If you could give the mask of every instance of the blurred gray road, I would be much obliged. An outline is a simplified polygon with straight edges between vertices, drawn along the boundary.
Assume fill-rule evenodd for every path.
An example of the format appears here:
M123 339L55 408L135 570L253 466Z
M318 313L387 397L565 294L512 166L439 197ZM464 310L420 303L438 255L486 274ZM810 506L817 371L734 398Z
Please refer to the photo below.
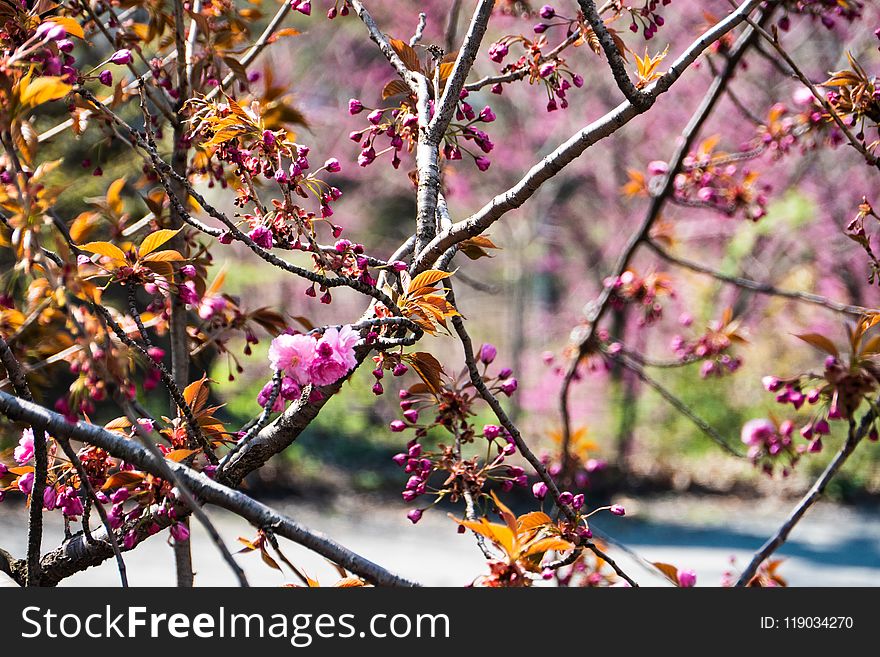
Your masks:
M649 561L662 561L697 571L699 586L717 586L733 555L742 568L753 552L777 526L789 509L791 502L733 500L722 498L669 498L626 501L628 514L624 519L605 515L595 521L594 526L606 531ZM416 528L405 518L405 507L389 503L370 505L355 511L321 512L312 504L289 502L278 505L287 515L326 533L344 545L397 572L428 585L462 586L484 572L484 562L470 535L457 535L455 524L441 511L428 512ZM880 586L880 515L879 511L819 505L802 521L779 554L787 559L780 572L794 586ZM132 586L173 586L173 556L164 531L125 556ZM233 576L199 525L193 527L197 586L235 585ZM21 558L25 553L24 508L0 503L0 546ZM335 571L319 557L287 541L282 548L291 561L326 586L336 581ZM253 585L276 586L295 579L288 573L281 574L264 565L256 553L237 556ZM65 580L64 586L115 586L120 582L112 560ZM253 537L255 533L245 522L222 510L208 506L209 513L234 552L237 536ZM611 546L610 552L639 583L664 585L664 581L623 552ZM56 546L62 534L56 514L46 514L50 519L45 546ZM0 586L13 584L0 574Z

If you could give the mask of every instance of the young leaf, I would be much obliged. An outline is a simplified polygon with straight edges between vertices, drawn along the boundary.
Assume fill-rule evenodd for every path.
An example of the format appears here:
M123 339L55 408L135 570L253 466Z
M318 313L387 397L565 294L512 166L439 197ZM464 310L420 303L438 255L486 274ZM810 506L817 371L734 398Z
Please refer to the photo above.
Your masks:
M427 352L414 352L403 357L408 362L428 387L432 393L437 394L442 384L441 376L444 372L442 365L437 360L434 356Z
M408 292L414 292L422 288L434 285L434 284L451 276L451 272L446 272L439 270L428 270L417 275L411 282L408 289Z
M120 248L108 242L98 241L100 242L90 242L80 246L79 249L86 251L108 257L118 264L126 264L126 255Z
M390 44L395 51L409 70L417 72L421 72L421 65L417 53L413 48L403 41L396 39L390 39Z
M825 352L835 357L839 357L839 351L832 341L823 335L815 333L809 333L805 334L798 334L794 336L798 338L820 350Z
M154 232L147 236L143 241L138 250L138 255L142 258L154 251L166 242L174 237L179 233L180 229L175 230L163 229Z

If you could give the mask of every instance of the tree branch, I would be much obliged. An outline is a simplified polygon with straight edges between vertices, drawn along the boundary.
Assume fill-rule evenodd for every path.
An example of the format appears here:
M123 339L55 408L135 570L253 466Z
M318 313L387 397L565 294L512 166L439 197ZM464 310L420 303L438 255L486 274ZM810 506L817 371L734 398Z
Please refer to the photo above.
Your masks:
M826 308L839 313L856 316L861 316L874 311L861 306L840 303L822 296L805 292L779 289L772 285L724 273L699 263L676 256L665 249L649 237L645 241L645 245L652 249L657 255L674 265L709 276L723 282L760 294L785 298Z
M612 134L635 117L647 110L645 105L637 106L627 100L602 117L575 134L530 169L521 180L508 190L496 196L476 213L437 235L418 257L412 268L413 273L424 271L451 246L481 233L508 212L519 207L529 199L543 183L553 177L595 143ZM641 92L656 97L666 92L707 47L743 22L747 16L761 4L763 0L747 0L737 10L708 30L688 47L673 63L664 75Z
M167 467L196 496L205 501L224 508L246 519L259 528L267 528L316 552L375 584L394 586L414 586L415 583L395 575L345 548L323 534L313 531L243 494L222 485L182 464L168 461L151 453L145 446L120 437L98 426L82 422L70 423L62 416L31 402L0 392L0 412L11 419L27 422L44 428L57 436L64 436L97 446L136 466L161 477Z
M735 585L739 587L747 586L752 580L761 564L782 545L797 524L821 496L828 484L845 463L860 442L867 434L878 416L873 406L863 417L859 427L855 428L855 422L851 420L847 438L840 450L774 535L756 552L751 561L741 574Z

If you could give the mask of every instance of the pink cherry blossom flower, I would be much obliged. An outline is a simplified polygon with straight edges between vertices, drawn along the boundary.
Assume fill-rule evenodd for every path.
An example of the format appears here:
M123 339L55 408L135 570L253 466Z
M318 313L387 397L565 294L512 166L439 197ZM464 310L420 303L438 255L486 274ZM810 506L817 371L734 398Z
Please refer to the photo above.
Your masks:
M34 443L34 434L32 429L28 428L23 431L18 445L14 451L14 460L20 465L24 465L34 457L35 450Z
M349 326L344 326L340 331L335 328L328 329L316 346L314 359L309 367L309 375L312 382L317 385L328 385L337 381L355 367L357 363L354 348L360 338L359 334Z
M310 384L309 369L315 356L315 340L307 335L298 335L282 334L273 339L269 349L269 360L274 370L282 370L300 385Z

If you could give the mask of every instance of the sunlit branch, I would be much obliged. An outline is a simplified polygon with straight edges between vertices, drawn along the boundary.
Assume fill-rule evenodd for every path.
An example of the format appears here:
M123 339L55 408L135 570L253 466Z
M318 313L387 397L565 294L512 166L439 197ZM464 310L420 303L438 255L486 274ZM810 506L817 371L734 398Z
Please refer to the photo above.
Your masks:
M62 416L40 406L0 391L0 412L10 418L43 427L54 435L67 437L94 445L156 476L167 476L166 471L170 471L198 498L233 512L260 528L271 529L274 533L299 543L373 583L390 586L412 586L416 584L394 574L343 547L325 535L307 528L240 492L224 486L182 464L169 461L152 453L145 446L123 438L98 426L82 422L70 423Z

